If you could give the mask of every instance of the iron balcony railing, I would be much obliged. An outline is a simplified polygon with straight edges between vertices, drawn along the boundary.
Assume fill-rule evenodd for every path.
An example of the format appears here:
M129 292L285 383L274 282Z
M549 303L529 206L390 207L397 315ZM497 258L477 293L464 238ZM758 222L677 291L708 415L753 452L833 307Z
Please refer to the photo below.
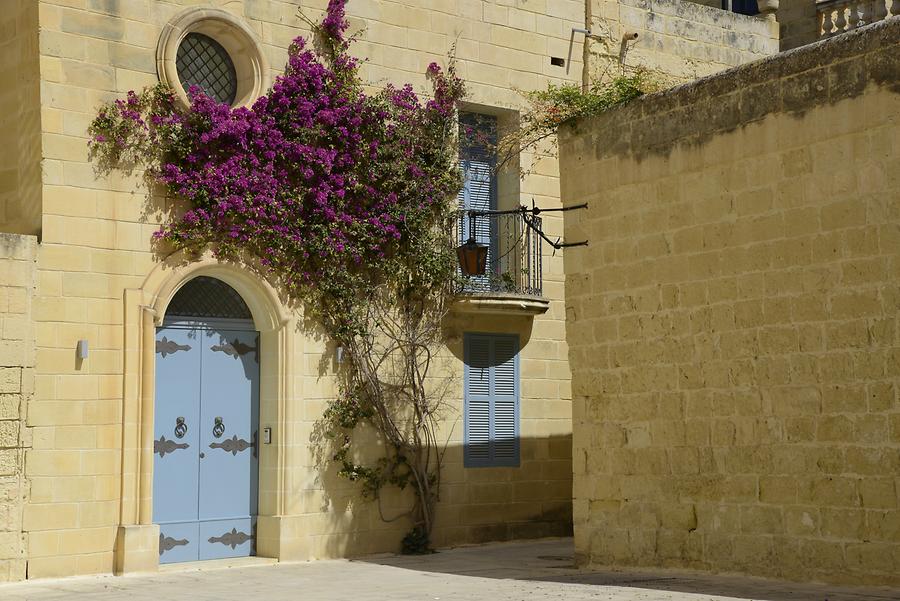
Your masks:
M460 273L459 293L472 295L502 293L536 296L542 296L542 240L537 231L541 231L541 218L519 212L504 214L482 214L476 211L461 210L456 217L455 229L457 244L462 244L474 235L475 241L488 247L486 273L482 276L465 276ZM525 219L529 219L536 228L525 225Z

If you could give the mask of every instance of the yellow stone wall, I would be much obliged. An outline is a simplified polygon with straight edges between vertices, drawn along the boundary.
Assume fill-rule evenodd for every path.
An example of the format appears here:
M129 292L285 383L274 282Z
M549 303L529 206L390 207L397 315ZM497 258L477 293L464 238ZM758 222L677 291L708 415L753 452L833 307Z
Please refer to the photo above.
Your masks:
M600 37L592 42L593 71L596 76L618 73L620 63L631 69L639 67L655 73L663 84L688 81L777 53L779 49L779 29L775 22L761 17L736 14L719 8L685 0L592 0L592 32Z
M0 15L0 130L4 140L0 147L0 222L3 232L34 234L39 232L41 215L40 192L41 173L40 168L40 90L38 38L38 5L32 0L7 0Z
M32 304L36 279L36 260L37 240L32 236L0 234L0 582L25 578L26 558L25 541L22 531L23 506L27 496L27 486L23 469L25 448L30 445L29 434L23 423L26 407L33 393L34 381L34 354Z
M585 565L652 566L738 572L800 580L893 585L900 583L900 323L900 180L896 166L900 148L900 20L894 20L643 99L567 130L560 143L563 203L590 202L589 210L566 214L566 238L588 238L591 246L566 252L567 334L573 378L574 450L574 527L578 559Z
M779 32L779 43L781 50L787 50L812 43L818 40L819 26L816 4L803 0L780 0L776 15Z
M155 51L162 27L185 8L199 6L225 10L245 23L259 39L275 75L283 64L290 41L306 29L296 10L317 19L326 1L66 0L22 1L21 7L37 7L39 16L40 102L28 100L26 87L15 107L40 107L41 186L10 198L39 218L38 274L33 313L37 364L33 399L28 403L25 436L34 441L24 460L29 497L23 512L28 578L154 568L156 532L149 523L150 476L146 430L152 423L152 352L143 345L153 326L152 308L177 272L172 260L155 253L149 242L165 208L163 199L149 198L139 175L98 177L88 159L86 129L99 104L158 81ZM448 364L462 387L462 332L471 331L519 332L522 343L521 419L522 465L517 469L463 469L461 399L455 398L443 427L449 444L435 544L440 545L567 533L571 526L571 395L566 343L562 252L544 255L544 294L550 301L548 312L535 318L506 315L458 315L448 320ZM443 61L454 46L461 76L468 82L470 109L494 112L509 123L524 104L517 90L543 89L550 82L581 81L580 41L576 39L570 69L551 65L550 57L567 57L571 28L584 25L584 4L579 1L351 0L348 11L353 29L361 32L355 52L368 59L361 72L370 85L410 81L419 91L429 90L423 74L430 61ZM333 346L295 324L303 322L294 314L263 353L264 419L279 414L282 437L262 452L260 549L288 560L396 550L408 524L382 522L374 505L360 502L356 486L338 478L333 468L323 469L314 444L315 424L333 391ZM500 184L501 202L559 206L558 162L553 158L522 154L520 164L531 173L522 180L504 174ZM543 223L549 237L562 236L562 219L547 213ZM406 506L400 495L387 495L383 508L388 516ZM91 350L88 360L75 362L75 344L88 339ZM19 155L28 169L37 170L37 159ZM18 229L6 214L0 230ZM21 563L18 569L3 578L22 578ZM749 57L733 55L734 65Z

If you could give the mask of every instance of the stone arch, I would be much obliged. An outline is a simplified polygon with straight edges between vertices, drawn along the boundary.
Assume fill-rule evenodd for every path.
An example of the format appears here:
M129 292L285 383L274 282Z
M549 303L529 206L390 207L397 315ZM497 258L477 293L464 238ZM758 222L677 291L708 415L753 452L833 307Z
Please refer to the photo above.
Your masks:
M209 253L205 254L196 261L186 262L181 251L172 255L155 267L145 280L142 289L150 293L149 304L153 311L155 325L160 325L170 302L178 290L190 280L199 276L207 276L221 280L236 290L248 305L257 328L262 332L278 329L287 321L292 320L292 314L282 303L276 290L266 281L238 265L220 262Z
M292 404L286 401L292 397L292 379L293 333L296 327L296 316L281 301L277 292L268 282L237 264L221 262L208 252L191 261L184 252L178 251L160 261L146 277L140 288L125 290L124 309L123 430L121 516L115 556L117 573L158 569L158 528L152 522L152 507L155 356L155 331L162 324L168 305L179 289L192 279L201 275L220 279L238 292L247 304L260 335L260 427L271 427L273 444L260 446L259 492L259 527L263 530L267 520L277 520L284 512L289 467L284 441L288 440L285 424L294 422ZM257 544L257 554L274 556L265 546Z

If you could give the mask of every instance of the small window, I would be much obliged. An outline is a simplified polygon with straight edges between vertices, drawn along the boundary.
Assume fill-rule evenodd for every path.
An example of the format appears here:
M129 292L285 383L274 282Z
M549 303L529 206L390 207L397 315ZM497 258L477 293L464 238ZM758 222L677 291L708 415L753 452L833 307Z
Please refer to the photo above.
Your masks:
M751 16L755 15L759 13L758 9L757 0L722 0L721 6L723 10L730 11L739 14Z
M192 86L197 86L206 94L217 101L231 105L235 102L237 91L237 75L233 61L223 46L211 37L193 31L185 37L178 48L176 60L177 75L185 91L189 91Z
M482 334L466 333L464 339L464 467L518 467L520 462L519 421L519 339L516 335Z

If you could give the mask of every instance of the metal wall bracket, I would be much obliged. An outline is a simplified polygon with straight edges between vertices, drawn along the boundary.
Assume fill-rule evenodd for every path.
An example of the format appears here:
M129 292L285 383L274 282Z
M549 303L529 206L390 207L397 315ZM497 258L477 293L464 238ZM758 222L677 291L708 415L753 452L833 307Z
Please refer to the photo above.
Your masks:
M470 218L470 222L474 224L474 219L480 216L494 215L521 214L524 222L528 227L537 233L540 237L554 248L558 250L564 248L582 246L588 246L587 240L572 243L562 242L559 237L555 242L547 236L534 222L534 218L545 212L564 212L581 209L588 208L588 203L583 203L573 206L549 209L538 207L532 198L532 207L521 206L516 209L508 210L471 210L467 212Z

